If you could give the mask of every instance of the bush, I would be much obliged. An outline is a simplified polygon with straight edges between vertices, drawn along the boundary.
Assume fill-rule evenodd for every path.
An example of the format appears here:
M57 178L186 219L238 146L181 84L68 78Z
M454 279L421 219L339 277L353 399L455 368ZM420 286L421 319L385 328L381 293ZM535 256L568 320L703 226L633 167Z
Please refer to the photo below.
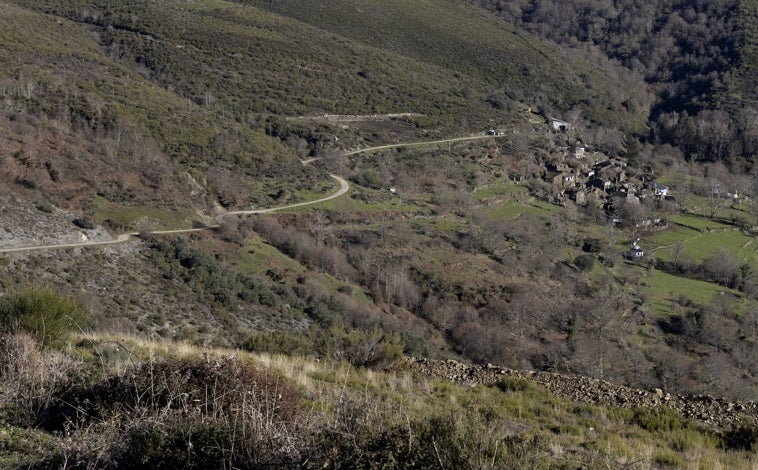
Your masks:
M595 260L595 256L588 254L583 254L576 257L574 261L577 267L581 270L586 272L591 271L594 266Z
M39 411L49 406L55 400L55 395L61 384L65 383L72 374L80 368L81 364L63 352L41 350L38 343L28 333L20 332L15 334L0 334L0 414L7 423L15 423L21 425L30 426L35 424ZM0 441L0 451L4 450Z
M156 427L154 423L147 423L129 430L122 449L116 451L115 461L121 466L136 468L174 468L197 469L224 468L228 462L224 455L225 447L232 447L234 430L229 426L214 423L203 425L193 420L173 420Z
M505 435L500 424L483 416L446 414L419 418L408 418L406 423L386 427L375 419L365 422L358 426L353 425L356 416L365 416L365 406L348 411L342 422L336 423L338 429L326 429L320 440L331 445L322 447L331 450L330 454L320 458L326 461L323 468L435 468L458 469L505 468L540 468L539 457L542 453L544 444L537 437L528 435ZM345 439L345 434L350 435L351 439ZM377 428L383 428L380 433Z
M582 250L587 253L598 253L601 249L602 243L599 239L593 238L588 238L583 241Z
M82 229L91 230L96 228L96 223L87 217L80 217L82 218L77 218L72 221L74 225Z
M723 447L732 450L740 450L749 451L758 450L758 425L746 423L732 429L725 433Z
M71 333L84 327L86 314L70 297L64 297L50 289L44 288L32 288L0 299L0 330L12 333L19 331L25 331L32 335L37 342L47 347L61 347L69 338Z
M525 379L515 378L505 378L494 384L497 388L504 392L535 392L539 390L539 387L533 382Z
M327 357L338 360L346 360L356 366L383 368L390 367L402 359L405 346L399 334L386 333L378 328L368 331L360 329L351 329L338 325L334 325L327 329L314 325L306 335L297 335L287 332L266 332L253 335L240 346L249 351L289 354L313 355L321 357Z
M674 410L665 408L654 410L643 408L635 408L629 424L635 424L644 429L650 432L664 432L680 430L684 427L681 417Z

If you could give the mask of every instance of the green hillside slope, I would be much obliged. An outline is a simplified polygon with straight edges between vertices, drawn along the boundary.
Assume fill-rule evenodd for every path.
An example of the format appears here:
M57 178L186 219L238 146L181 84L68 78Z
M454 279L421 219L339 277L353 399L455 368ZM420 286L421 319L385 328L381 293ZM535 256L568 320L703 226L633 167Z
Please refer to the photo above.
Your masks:
M81 209L91 206L93 193L120 204L170 204L212 210L216 201L226 207L293 202L328 178L325 174L301 168L295 156L313 155L341 140L346 145L366 138L386 140L385 131L365 131L292 119L302 115L398 113L416 114L399 120L399 125L425 133L468 133L496 126L513 129L529 125L521 111L528 106L543 113L625 130L642 131L650 101L644 90L620 77L608 63L591 63L580 53L569 55L547 42L503 24L486 11L442 0L420 3L385 2L319 7L315 2L281 3L184 2L174 1L122 3L38 1L19 1L20 8L3 3L2 90L16 125L2 126L9 155L5 178L36 197Z
M572 109L580 110L585 117L599 124L610 124L638 130L644 125L649 99L645 90L632 81L616 75L612 66L606 63L591 63L582 53L576 52L570 55L548 42L503 23L486 11L449 0L406 2L395 0L376 2L364 0L347 4L340 2L295 1L269 2L252 0L239 2L267 9L327 31L411 58L423 64L431 64L451 70L468 80L480 80L489 85L489 89L477 89L473 84L467 92L494 98L504 96L535 107L542 106L549 112L564 113Z
M513 99L531 106L544 105L549 112L564 113L576 107L593 121L640 129L648 107L646 93L630 82L621 87L606 65L591 64L581 57L570 57L546 42L507 26L486 11L439 0L433 2L363 2L358 5L332 4L321 6L316 2L248 2L244 4L225 2L146 2L137 4L102 6L95 2L79 2L75 6L53 2L26 2L27 6L59 14L106 29L100 43L120 59L137 63L148 71L151 78L200 103L215 102L234 112L248 111L291 115L315 113L417 112L441 117L443 121L459 123L462 115L478 121L500 117L500 110Z
M194 185L204 185L212 176L206 171L213 162L217 173L223 173L225 168L245 168L244 173L237 170L228 187L243 183L245 175L255 174L259 181L275 176L279 186L290 175L296 177L304 173L293 152L273 139L229 116L196 104L179 95L170 87L158 86L132 68L122 65L103 49L94 31L87 26L2 3L0 57L2 61L1 92L5 107L0 128L4 146L4 185L11 184L17 191L26 191L56 203L77 208L85 207L94 193L119 202L186 205L189 201L187 179L196 176ZM212 197L221 192L220 184L212 182L199 193L209 192ZM191 202L204 209L207 203L201 195Z

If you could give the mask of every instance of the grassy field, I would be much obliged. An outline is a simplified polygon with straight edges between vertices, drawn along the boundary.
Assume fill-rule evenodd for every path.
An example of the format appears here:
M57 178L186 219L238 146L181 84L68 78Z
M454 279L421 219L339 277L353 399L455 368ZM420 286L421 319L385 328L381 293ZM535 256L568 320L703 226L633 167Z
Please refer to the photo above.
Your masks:
M734 228L733 226L702 216L690 214L678 214L671 218L671 221L682 226L701 231L710 230L721 230Z
M758 245L754 237L733 229L709 232L702 232L683 227L676 227L654 235L643 240L654 252L656 257L671 262L674 251L678 246L698 262L702 261L722 249L728 250L743 263L751 265L754 269L758 267Z
M476 188L474 191L474 198L480 201L490 199L506 198L506 199L515 197L517 195L524 195L528 194L529 189L527 185L519 185L503 179L500 179L488 185Z
M642 275L643 292L648 298L648 304L654 313L668 315L674 312L672 307L681 295L700 305L707 305L719 298L722 292L730 294L738 298L745 298L740 292L711 283L687 278L666 273L657 270Z
M486 209L486 213L494 220L503 219L514 219L523 214L529 214L541 217L549 217L560 212L561 208L552 204L529 197L526 201L522 202L514 201L505 202L491 206Z
M256 235L250 237L245 241L245 245L236 251L233 258L232 263L241 270L260 274L264 274L269 270L273 270L277 272L291 272L297 274L301 274L307 271L305 267L297 261L285 255L275 247L267 243L260 237Z
M467 219L453 216L425 216L415 220L411 224L411 226L424 230L425 232L429 230L450 233L465 233L470 226Z
M126 207L122 205L110 202L97 196L92 205L92 215L98 221L114 227L129 231L152 230L166 230L186 228L192 228L193 224L200 223L200 219L194 211L189 208L165 209L148 206L136 207Z

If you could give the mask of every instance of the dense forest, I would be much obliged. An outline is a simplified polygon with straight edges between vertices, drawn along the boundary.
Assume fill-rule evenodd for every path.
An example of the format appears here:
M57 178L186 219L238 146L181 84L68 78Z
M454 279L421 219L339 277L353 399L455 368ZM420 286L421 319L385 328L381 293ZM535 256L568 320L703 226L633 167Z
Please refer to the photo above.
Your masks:
M633 72L641 74L659 98L650 113L651 137L655 142L680 144L690 159L725 161L737 155L748 157L756 151L755 115L755 91L749 87L737 91L733 85L746 61L751 60L748 48L754 39L750 36L749 23L739 20L756 12L750 2L712 0L682 1L660 0L646 3L634 0L561 2L555 1L519 1L511 2L482 0L475 2L493 10L506 20L570 48L586 48L609 57ZM745 92L737 102L733 101L734 93Z

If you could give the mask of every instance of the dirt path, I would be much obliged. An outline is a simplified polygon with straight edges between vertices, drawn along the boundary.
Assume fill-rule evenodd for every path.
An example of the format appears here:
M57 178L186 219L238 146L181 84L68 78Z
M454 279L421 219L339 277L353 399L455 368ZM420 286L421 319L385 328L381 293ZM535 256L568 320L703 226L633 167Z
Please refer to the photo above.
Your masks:
M351 151L343 153L343 156L349 156L364 153L369 153L375 151L394 148L432 145L465 141L470 141L484 139L492 139L506 137L503 135L494 136L492 135L478 135L472 136L462 137L432 141L425 141L408 143L390 144Z
M232 211L217 215L214 219L219 220L224 217L232 215L239 215L262 214L271 213L284 210L316 204L334 199L343 195L348 192L350 188L348 182L343 178L333 174L328 175L340 184L340 188L332 194L319 199L270 208L264 209L258 209L238 211ZM311 159L309 161L315 161L315 159Z
M349 183L343 178L337 175L332 174L328 175L338 182L340 187L337 191L327 196L318 199L281 206L263 209L257 209L237 211L231 211L216 215L213 220L218 222L224 217L236 215L246 215L265 214L312 205L332 200L342 196L348 192L350 188ZM134 232L119 235L116 239L107 241L41 245L13 248L0 248L0 253L14 253L31 251L85 247L94 247L118 244L126 242L140 233ZM456 142L498 138L504 136L480 135L430 141L425 141L384 145L344 152L341 156L350 156L394 148L433 145ZM218 224L189 229L159 230L143 233L157 235L188 233L218 228ZM305 165L319 160L318 158L310 158L300 162Z

